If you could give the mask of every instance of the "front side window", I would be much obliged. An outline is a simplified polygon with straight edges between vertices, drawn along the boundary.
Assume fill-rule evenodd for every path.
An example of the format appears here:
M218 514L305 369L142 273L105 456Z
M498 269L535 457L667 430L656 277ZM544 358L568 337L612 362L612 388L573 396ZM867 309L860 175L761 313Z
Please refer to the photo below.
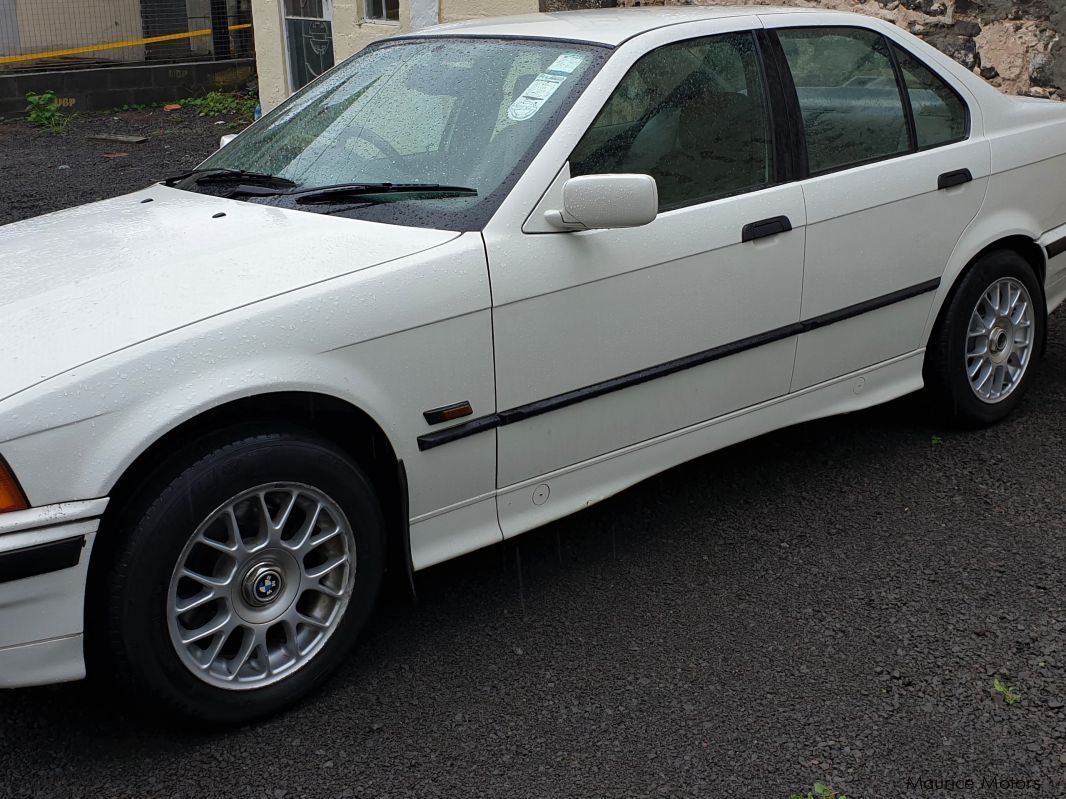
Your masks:
M764 79L753 36L746 32L691 40L664 46L641 58L624 77L574 151L570 160L572 175L620 173L649 174L657 180L661 210L669 210L765 187L773 181L773 149Z
M941 78L903 49L893 44L892 48L897 58L913 111L918 149L925 149L959 141L966 137L968 124L967 107L957 93Z
M364 15L366 19L371 21L392 22L399 22L399 0L364 0L365 4Z
M883 37L872 31L847 28L821 28L817 29L782 29L777 32L795 83L806 137L809 169L812 174L823 173L908 153L911 149L909 128L890 52Z
M201 168L242 170L276 176L296 184L289 191L239 196L244 200L390 223L458 230L479 230L611 51L603 47L548 40L424 37L371 45L292 97L202 164ZM300 204L294 193L344 184L404 184L407 188L351 197L338 197L334 204ZM178 188L201 191L232 192L233 185L198 185L189 181ZM465 188L466 192L433 192L432 185ZM411 184L431 185L422 193L408 190Z

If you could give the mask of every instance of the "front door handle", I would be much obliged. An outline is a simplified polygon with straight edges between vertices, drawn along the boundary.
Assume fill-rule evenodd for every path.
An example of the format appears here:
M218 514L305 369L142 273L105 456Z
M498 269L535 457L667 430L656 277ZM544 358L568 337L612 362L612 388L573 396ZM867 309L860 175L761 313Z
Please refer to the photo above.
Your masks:
M938 181L938 190L944 190L960 186L973 181L972 173L967 169L963 169L945 173L940 175Z
M790 220L787 216L780 216L744 225L742 232L742 242L750 242L788 232L793 229Z

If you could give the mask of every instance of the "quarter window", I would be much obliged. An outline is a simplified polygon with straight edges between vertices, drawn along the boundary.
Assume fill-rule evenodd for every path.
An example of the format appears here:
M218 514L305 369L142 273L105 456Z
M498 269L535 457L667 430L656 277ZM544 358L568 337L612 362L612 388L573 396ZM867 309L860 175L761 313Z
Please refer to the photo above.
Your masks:
M899 64L912 108L919 150L963 140L967 134L967 108L961 97L938 76L903 49L893 44L892 48Z
M773 180L773 150L763 73L753 37L749 32L696 39L664 46L643 57L627 73L571 155L571 174L639 173L653 176L657 180L661 211L682 207L768 186Z
M781 29L778 34L796 86L806 137L810 173L818 174L907 153L911 150L909 128L891 56L885 39L875 32L848 28L822 28L818 29Z

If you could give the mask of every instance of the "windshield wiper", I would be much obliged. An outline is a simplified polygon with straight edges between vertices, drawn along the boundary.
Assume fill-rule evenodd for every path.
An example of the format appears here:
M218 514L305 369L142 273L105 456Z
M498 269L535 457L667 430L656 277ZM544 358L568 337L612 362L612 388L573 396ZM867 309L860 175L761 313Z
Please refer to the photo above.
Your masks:
M351 183L282 192L286 195L294 197L297 204L322 204L344 202L346 198L366 199L366 195L403 193L408 194L424 194L431 198L449 197L478 196L477 190L469 187L424 183Z
M190 180L197 185L205 184L246 183L271 186L280 188L295 187L297 183L284 177L258 172L234 169L214 168L216 169L197 169L166 178L162 181L163 185L171 187L183 182Z

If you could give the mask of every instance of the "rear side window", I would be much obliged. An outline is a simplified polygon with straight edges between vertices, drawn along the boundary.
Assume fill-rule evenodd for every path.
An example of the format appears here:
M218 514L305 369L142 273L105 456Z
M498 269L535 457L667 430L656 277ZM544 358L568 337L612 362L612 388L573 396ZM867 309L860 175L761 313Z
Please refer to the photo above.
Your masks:
M909 127L891 55L885 39L874 31L846 28L819 28L815 29L781 29L777 31L796 86L807 142L809 170L814 175L908 153L911 149Z
M663 46L640 59L625 76L571 155L571 174L637 173L653 175L658 185L661 211L678 208L762 188L774 182L773 150L766 87L754 39L751 33L736 33L691 40Z
M904 50L893 44L892 48L899 64L912 107L919 149L926 149L962 140L967 136L968 110L963 100L942 79Z

